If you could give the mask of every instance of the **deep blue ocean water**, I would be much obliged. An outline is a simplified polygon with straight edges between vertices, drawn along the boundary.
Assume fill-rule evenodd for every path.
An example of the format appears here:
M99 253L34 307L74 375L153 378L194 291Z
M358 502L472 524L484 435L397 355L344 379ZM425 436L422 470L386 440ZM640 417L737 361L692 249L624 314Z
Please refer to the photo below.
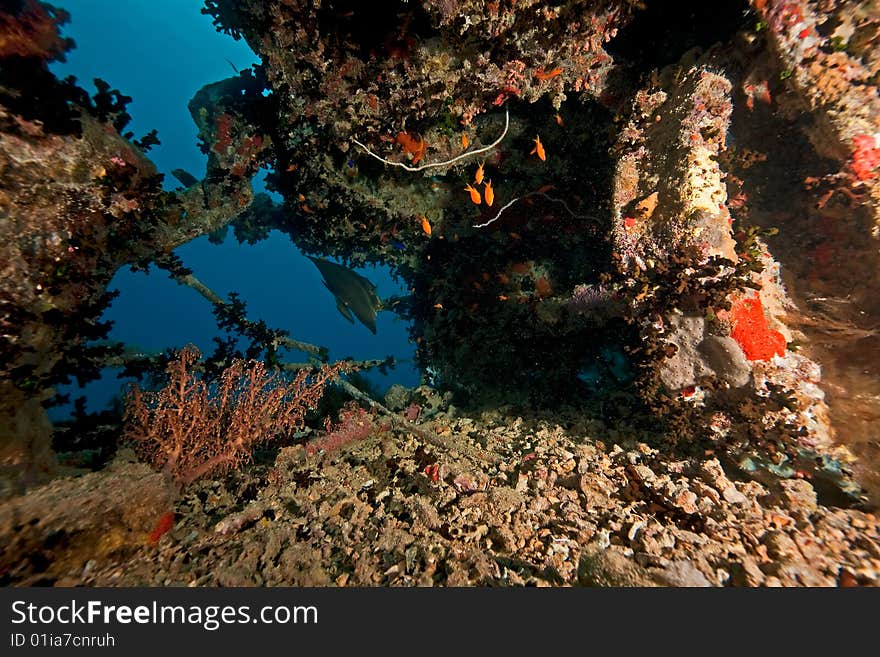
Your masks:
M209 17L201 15L202 0L53 0L54 4L70 12L71 19L62 32L76 41L76 48L68 53L66 62L53 64L52 71L61 78L73 74L87 91L94 92L92 81L97 76L133 99L127 110L133 118L128 127L138 138L156 127L161 144L147 154L164 175L167 190L180 186L170 171L181 167L199 178L205 174L206 158L197 148L197 131L186 105L201 86L234 75L234 65L239 71L259 61L246 43L216 32ZM371 371L366 377L382 391L394 382L413 387L420 377L412 362L414 349L408 338L406 323L387 311L378 314L376 336L359 323L351 324L337 312L334 298L323 286L319 271L286 237L276 232L255 246L239 245L230 231L222 246L211 245L204 236L175 251L196 276L222 296L235 290L247 304L250 319L264 319L270 327L289 330L292 338L329 347L331 359L349 356L359 359L382 358L390 354L403 361L386 376ZM210 354L213 336L219 336L209 304L194 290L178 285L163 272L133 273L126 268L117 273L109 287L121 291L103 318L114 322L109 337L144 350L158 351L191 343ZM102 379L80 389L75 383L57 390L74 398L85 394L90 412L105 409L122 385L114 370L106 370ZM357 270L377 285L380 298L407 293L383 268L368 267ZM69 415L71 405L52 408L50 415L57 420ZM262 174L254 179L255 190L264 191ZM306 355L292 352L287 359L299 363Z

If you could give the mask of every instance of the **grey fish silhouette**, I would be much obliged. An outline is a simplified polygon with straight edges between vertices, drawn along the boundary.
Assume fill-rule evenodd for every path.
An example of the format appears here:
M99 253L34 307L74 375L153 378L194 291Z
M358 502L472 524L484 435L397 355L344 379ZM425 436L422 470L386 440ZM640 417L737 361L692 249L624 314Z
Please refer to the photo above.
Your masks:
M381 309L382 303L376 293L376 286L371 281L348 268L326 260L309 256L322 274L324 284L335 297L338 310L345 318L354 323L353 315L374 334L376 334L376 312Z
M188 172L179 168L172 170L172 174L187 188L198 183L198 179L194 176Z

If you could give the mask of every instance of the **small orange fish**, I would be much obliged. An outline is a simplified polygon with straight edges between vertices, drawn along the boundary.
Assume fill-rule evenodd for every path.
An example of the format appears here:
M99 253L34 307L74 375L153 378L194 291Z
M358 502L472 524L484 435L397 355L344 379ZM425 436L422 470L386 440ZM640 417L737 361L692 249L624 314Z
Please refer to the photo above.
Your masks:
M173 528L175 517L175 512L168 512L159 517L154 529L149 536L150 543L158 543L162 536Z
M536 136L535 141L535 146L529 154L537 154L540 160L544 161L546 160L546 156L543 144L542 144L539 136Z
M536 70L534 74L535 77L543 81L553 78L563 73L563 68L557 67L549 71L546 71L542 68Z
M463 149L466 149L469 145L469 140L466 133L462 133L461 136L461 145Z
M556 121L559 126L563 126L564 122L560 114L558 112L555 117Z
M482 200L479 191L472 186L471 184L467 184L465 191L470 192L471 199L473 203L479 205Z
M505 295L502 294L498 295L498 300L501 301L507 301L508 299L509 298Z
M494 201L494 192L491 183L491 181L487 181L484 186L484 198L487 205L491 207Z
M475 183L478 185L483 182L484 174L484 163L480 163L476 171L475 176Z
M432 307L435 309L443 309L443 305L441 303L437 303Z
M432 232L431 226L426 217L423 214L420 218L421 223L421 227L423 231L426 235L431 236Z

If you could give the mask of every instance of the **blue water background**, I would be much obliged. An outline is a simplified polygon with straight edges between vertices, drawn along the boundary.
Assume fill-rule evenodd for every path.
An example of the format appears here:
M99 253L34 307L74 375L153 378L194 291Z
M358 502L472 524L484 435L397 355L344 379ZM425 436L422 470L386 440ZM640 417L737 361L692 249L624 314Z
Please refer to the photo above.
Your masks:
M232 65L241 70L259 61L246 43L216 32L209 17L201 14L202 0L53 0L54 4L70 12L71 19L62 32L76 41L76 48L68 53L66 62L51 65L56 76L74 75L87 91L94 93L92 81L97 76L134 99L127 108L133 119L127 128L138 138L156 127L161 144L147 154L165 176L166 190L180 186L170 171L181 167L199 178L205 174L206 156L197 149L197 131L186 105L201 86L235 74ZM250 319L264 319L270 327L288 329L292 338L329 347L331 359L349 356L359 359L382 358L391 354L403 361L386 376L374 371L366 375L381 391L391 384L417 385L419 375L412 362L413 348L409 341L406 324L387 311L378 314L376 336L359 323L350 324L337 312L332 295L324 288L317 268L283 235L274 231L268 239L252 246L238 244L230 231L222 246L211 245L203 236L175 250L196 276L222 296L235 290L247 304ZM103 317L114 322L109 337L143 350L157 351L192 343L208 354L213 348L212 337L220 335L213 318L211 305L192 289L175 284L165 272L133 273L126 268L118 272L109 286L122 292ZM104 409L121 388L116 370L107 369L101 379L81 389L75 384L58 388L73 399L85 394L90 412ZM406 290L391 278L387 268L368 267L357 270L378 285L379 297L406 294ZM70 405L53 408L50 415L58 420L70 414ZM292 351L287 359L299 363L306 355ZM261 174L254 181L255 191L265 191Z

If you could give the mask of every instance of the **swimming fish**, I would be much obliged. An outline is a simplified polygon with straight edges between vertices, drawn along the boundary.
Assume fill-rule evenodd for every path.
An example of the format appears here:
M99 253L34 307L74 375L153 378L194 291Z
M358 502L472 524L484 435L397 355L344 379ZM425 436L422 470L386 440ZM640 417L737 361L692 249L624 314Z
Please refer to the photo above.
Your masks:
M431 226L425 215L420 217L421 227L423 231L426 235L431 236L432 232Z
M492 206L494 201L494 192L491 184L491 180L487 180L484 186L484 198L487 206Z
M376 334L376 317L377 311L382 309L382 303L376 293L376 286L371 281L350 269L330 261L309 256L321 273L324 284L335 297L338 311L353 324L355 317L374 334Z
M534 140L535 146L529 154L537 154L540 160L545 161L546 157L544 147L540 140L540 136L536 136Z
M543 81L551 79L563 73L563 68L557 67L549 71L546 71L542 68L537 69L534 74L535 77Z
M464 190L469 192L472 202L478 205L481 203L481 197L478 190L473 187L469 182Z
M172 170L172 175L183 185L188 188L198 183L199 182L197 178L183 169L180 168Z
M475 183L478 185L482 183L484 176L484 164L480 163L475 173Z

